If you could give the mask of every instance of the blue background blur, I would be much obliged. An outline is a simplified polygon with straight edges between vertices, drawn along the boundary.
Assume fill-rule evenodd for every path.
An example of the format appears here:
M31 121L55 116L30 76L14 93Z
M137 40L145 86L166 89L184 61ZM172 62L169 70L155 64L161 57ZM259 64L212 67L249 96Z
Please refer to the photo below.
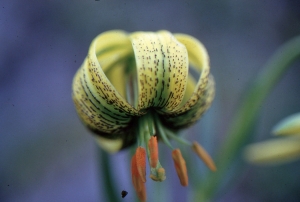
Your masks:
M79 121L71 99L71 88L72 78L86 56L89 45L95 36L107 30L120 29L130 32L135 31L154 31L162 29L189 34L201 40L209 52L211 63L211 71L215 78L217 87L216 98L212 107L202 120L188 131L188 137L200 141L214 156L224 136L238 104L247 87L268 59L281 44L300 33L300 5L298 0L271 0L177 1L131 1L57 0L41 1L1 0L0 5L0 161L0 202L20 201L105 201L102 184L99 185L97 149L92 137ZM276 167L267 167L247 166L236 183L231 185L216 201L300 201L300 161L285 165ZM253 142L270 138L270 131L273 125L283 118L300 110L300 64L298 60L288 72L272 92L265 104L261 106L261 111ZM168 173L166 182L158 185L148 180L147 185L149 201L154 201L155 195L163 195L166 201L185 201L191 189L180 187L172 165L165 165ZM123 201L132 201L134 194L130 180L130 171L127 150L112 156L114 168L118 191L127 190L129 194ZM171 151L161 146L161 150L169 156ZM167 160L162 164L172 164L171 160ZM161 190L154 189L150 189L157 185Z

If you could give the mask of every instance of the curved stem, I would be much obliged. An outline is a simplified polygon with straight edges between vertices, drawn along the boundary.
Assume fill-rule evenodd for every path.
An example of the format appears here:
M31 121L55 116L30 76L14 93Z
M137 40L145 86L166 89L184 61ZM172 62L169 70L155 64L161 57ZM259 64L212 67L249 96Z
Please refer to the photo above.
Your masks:
M101 192L106 194L107 198L107 201L114 202L119 202L121 197L120 193L117 193L114 185L114 181L112 177L113 175L108 154L102 150L98 146L99 165L99 169L100 173L102 173L101 179L99 175L100 184L101 183L105 184L104 185L104 191L101 191Z
M205 201L211 198L215 194L231 165L247 141L253 134L249 132L254 127L256 118L258 117L260 108L264 101L275 85L288 69L293 62L300 57L300 36L298 36L284 44L270 59L254 81L244 99L241 106L237 112L227 135L224 143L218 152L219 155L216 162L218 168L217 172L208 176L206 181L204 181L201 187L201 191L196 192L197 196L201 197Z

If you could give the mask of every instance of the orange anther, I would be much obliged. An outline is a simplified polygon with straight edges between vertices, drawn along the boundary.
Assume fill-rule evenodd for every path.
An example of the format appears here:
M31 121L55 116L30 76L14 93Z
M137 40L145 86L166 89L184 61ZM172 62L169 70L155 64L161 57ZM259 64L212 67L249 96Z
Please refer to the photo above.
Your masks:
M137 192L138 198L139 198L141 202L146 202L147 197L146 192L146 190L145 183L142 183L142 185L141 190Z
M143 202L147 201L146 200L146 189L145 184L146 183L142 182L137 166L137 162L136 155L135 153L131 161L131 166L132 182L135 190L137 194L139 199Z
M131 172L132 182L134 187L136 191L139 191L140 187L138 184L139 176L138 169L137 171L136 159L136 155L134 154L131 161Z
M157 137L155 136L151 136L150 140L148 141L148 145L150 153L150 164L151 168L156 168L158 161L158 148Z
M217 169L212 159L208 153L206 151L199 143L195 142L193 142L192 147L193 151L199 156L209 169L213 171L216 171Z
M186 164L179 149L176 149L172 151L172 156L174 163L177 174L180 180L181 185L183 186L187 186L188 184L188 178Z
M135 154L137 169L140 176L142 182L146 182L146 152L145 148L141 147L138 147L136 150L136 154Z

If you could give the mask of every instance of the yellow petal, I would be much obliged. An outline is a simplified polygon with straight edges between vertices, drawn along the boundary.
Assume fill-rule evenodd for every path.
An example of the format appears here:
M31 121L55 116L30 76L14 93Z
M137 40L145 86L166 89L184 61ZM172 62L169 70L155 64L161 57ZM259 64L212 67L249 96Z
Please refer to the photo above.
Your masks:
M179 107L183 106L190 98L194 92L194 91L196 87L196 82L194 78L190 75L188 77L187 85L183 100L182 101Z
M125 71L125 64L121 63L117 64L112 68L109 71L105 72L105 73L107 77L111 83L115 88L120 95L125 99L126 97L126 88L125 81L126 83Z
M98 143L101 148L110 153L114 153L118 151L122 148L123 142L123 140L121 139L115 139L113 140L105 138L98 136L96 138L96 142Z
M113 31L109 31L99 34L94 40L96 46L95 47L95 53L102 69L105 73L113 63L119 63L123 62L122 59L126 58L130 55L133 55L133 50L132 50L130 41L126 32L119 30L111 30Z
M279 138L281 139L276 139L258 143L252 144L246 147L244 152L244 156L246 160L252 163L259 164L279 164L295 160L300 158L300 139L294 138Z
M152 107L156 107L156 109L162 113L167 113L175 110L181 102L183 98L187 83L188 69L188 57L186 48L173 37L173 35L166 31L161 31L156 33L148 32L136 32L130 35L134 51L137 69L138 83L139 94L138 109L143 110Z
M128 124L131 120L132 116L140 115L140 113L128 103L124 97L115 88L105 74L98 59L100 57L99 53L108 51L110 47L114 47L121 44L122 47L127 45L128 52L133 52L128 37L123 33L119 31L112 31L100 35L93 41L90 47L88 55L80 69L77 72L74 78L73 85L73 98L78 113L85 124L93 130L100 133L121 134L125 132L124 128L128 127ZM115 60L119 59L117 56Z
M289 116L278 123L274 128L272 132L273 133L276 135L287 135L300 134L300 113L299 113Z
M209 58L206 50L204 46L196 39L188 35L180 34L174 34L175 38L184 45L187 49L189 57L189 61L192 66L195 70L199 72L200 76L191 96L185 103L183 102L177 110L171 114L168 114L165 120L168 123L173 126L174 129L178 128L186 127L192 124L198 120L201 116L210 106L214 97L215 93L215 87L213 77L209 73ZM190 94L190 91L185 92Z
M192 106L196 104L196 103L204 93L204 91L207 85L210 67L209 64L209 58L206 50L203 44L195 38L191 36L183 34L174 34L175 38L180 42L187 48L189 61L189 62L193 68L194 67L197 72L199 72L200 76L195 89L194 88L194 93L187 103L182 103L185 105L180 109L179 113L180 113L187 110Z
M208 83L204 92L202 95L195 104L190 106L190 107L187 111L181 112L176 112L165 116L164 119L166 123L171 125L173 130L174 129L178 129L182 128L187 127L195 123L206 111L211 105L212 102L214 98L215 92L215 85L213 77L210 74L209 78Z

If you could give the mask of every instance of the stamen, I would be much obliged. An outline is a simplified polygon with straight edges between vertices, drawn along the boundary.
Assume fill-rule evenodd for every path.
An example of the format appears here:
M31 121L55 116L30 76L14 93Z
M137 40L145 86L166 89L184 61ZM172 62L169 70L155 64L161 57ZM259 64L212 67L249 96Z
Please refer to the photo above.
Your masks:
M180 180L181 185L183 186L187 186L188 184L188 178L186 164L184 159L183 158L179 149L174 149L172 152L172 156L174 163L177 174Z
M214 163L214 162L210 156L202 146L197 142L193 142L192 147L193 151L199 156L209 169L213 171L216 171L217 169Z
M134 187L136 191L139 191L141 187L140 185L139 187L139 174L137 168L136 159L136 155L134 154L131 161L131 172L132 182Z
M137 150L136 156L137 164L137 169L139 173L140 177L143 182L146 182L146 167L145 169L146 161L146 150L150 166L150 178L156 181L160 181L160 182L166 179L165 172L161 172L164 171L164 170L161 165L158 158L158 151L157 138L153 136L154 131L155 132L154 126L153 117L153 113L149 113L144 116L141 116L139 120L139 125L138 130L139 134L138 143L139 147Z
M146 190L145 183L142 182L138 169L137 164L136 154L134 154L131 161L131 166L132 182L135 190L137 194L139 199L143 202L147 201L146 200Z
M140 191L138 193L137 191L138 198L139 198L141 202L146 202L147 197L146 192L146 188L144 183L143 183Z
M136 150L135 159L136 157L136 164L137 168L141 181L145 183L146 181L146 152L145 148L139 146Z
M156 168L158 161L158 148L157 137L155 136L151 136L150 140L148 141L148 145L150 156L149 161L150 159L150 164L151 168Z

